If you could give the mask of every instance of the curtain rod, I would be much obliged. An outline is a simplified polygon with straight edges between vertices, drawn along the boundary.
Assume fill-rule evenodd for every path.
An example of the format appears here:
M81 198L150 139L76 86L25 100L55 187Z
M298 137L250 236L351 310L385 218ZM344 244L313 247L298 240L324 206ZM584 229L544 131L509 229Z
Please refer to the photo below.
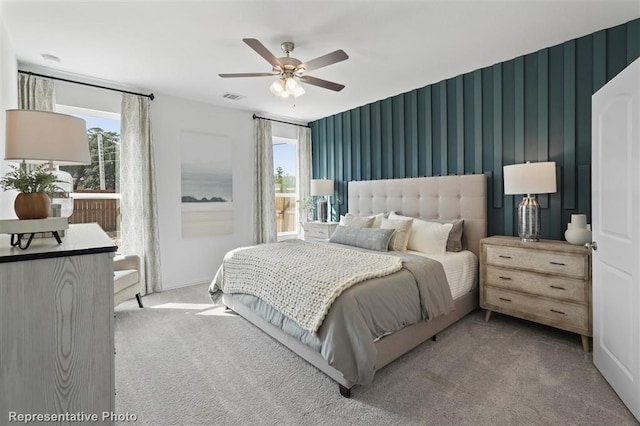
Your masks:
M140 93L108 87L94 84L67 79L53 76L45 75L33 72L28 71L18 70L19 73L31 75L39 77L48 78L61 81L72 83L103 89L141 96L147 97L153 101L155 97L153 93L147 94Z
M275 119L258 116L255 114L253 114L253 119L263 119L267 120L281 123L285 124L292 125L309 128L310 127L307 123L307 125L295 123L288 122Z

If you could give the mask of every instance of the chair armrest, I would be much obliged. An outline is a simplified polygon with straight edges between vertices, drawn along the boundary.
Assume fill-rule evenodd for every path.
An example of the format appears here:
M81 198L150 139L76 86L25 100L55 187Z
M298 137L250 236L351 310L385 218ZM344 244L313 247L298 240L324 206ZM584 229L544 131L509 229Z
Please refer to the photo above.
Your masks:
M136 269L134 270L140 271L140 260L139 256L135 255L126 255L124 256L118 256L114 257L114 262L113 266L115 271Z

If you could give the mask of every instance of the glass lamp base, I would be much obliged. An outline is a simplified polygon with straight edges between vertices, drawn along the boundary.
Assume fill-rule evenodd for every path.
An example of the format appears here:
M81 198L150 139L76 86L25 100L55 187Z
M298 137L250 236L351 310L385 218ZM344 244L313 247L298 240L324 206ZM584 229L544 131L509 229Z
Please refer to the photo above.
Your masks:
M327 201L325 197L320 197L318 200L317 204L318 220L321 222L327 222Z
M518 208L518 234L522 242L535 242L539 241L540 227L540 208L535 197L527 196L523 198L523 199Z

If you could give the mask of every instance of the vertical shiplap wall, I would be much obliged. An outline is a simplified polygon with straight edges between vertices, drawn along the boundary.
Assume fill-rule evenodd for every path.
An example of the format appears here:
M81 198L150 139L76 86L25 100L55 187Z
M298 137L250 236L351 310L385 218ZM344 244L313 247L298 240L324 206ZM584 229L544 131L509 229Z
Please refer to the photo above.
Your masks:
M312 122L313 178L333 178L337 182L333 216L347 212L347 181L477 173L487 174L489 194L488 202L489 234L517 235L516 211L521 197L503 195L502 166L527 161L555 161L557 165L558 193L539 196L542 212L542 238L561 239L572 212L591 214L591 95L640 55L640 18L625 24L601 31L523 56Z

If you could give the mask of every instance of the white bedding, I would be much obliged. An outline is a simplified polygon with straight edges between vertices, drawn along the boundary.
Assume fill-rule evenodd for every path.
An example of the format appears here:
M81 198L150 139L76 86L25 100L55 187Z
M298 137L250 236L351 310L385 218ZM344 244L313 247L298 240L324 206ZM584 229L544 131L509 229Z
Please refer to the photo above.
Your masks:
M454 300L470 291L477 282L478 264L478 258L473 252L466 250L458 252L447 252L443 255L427 254L414 251L407 251L407 253L430 258L441 263L450 286L452 296Z

